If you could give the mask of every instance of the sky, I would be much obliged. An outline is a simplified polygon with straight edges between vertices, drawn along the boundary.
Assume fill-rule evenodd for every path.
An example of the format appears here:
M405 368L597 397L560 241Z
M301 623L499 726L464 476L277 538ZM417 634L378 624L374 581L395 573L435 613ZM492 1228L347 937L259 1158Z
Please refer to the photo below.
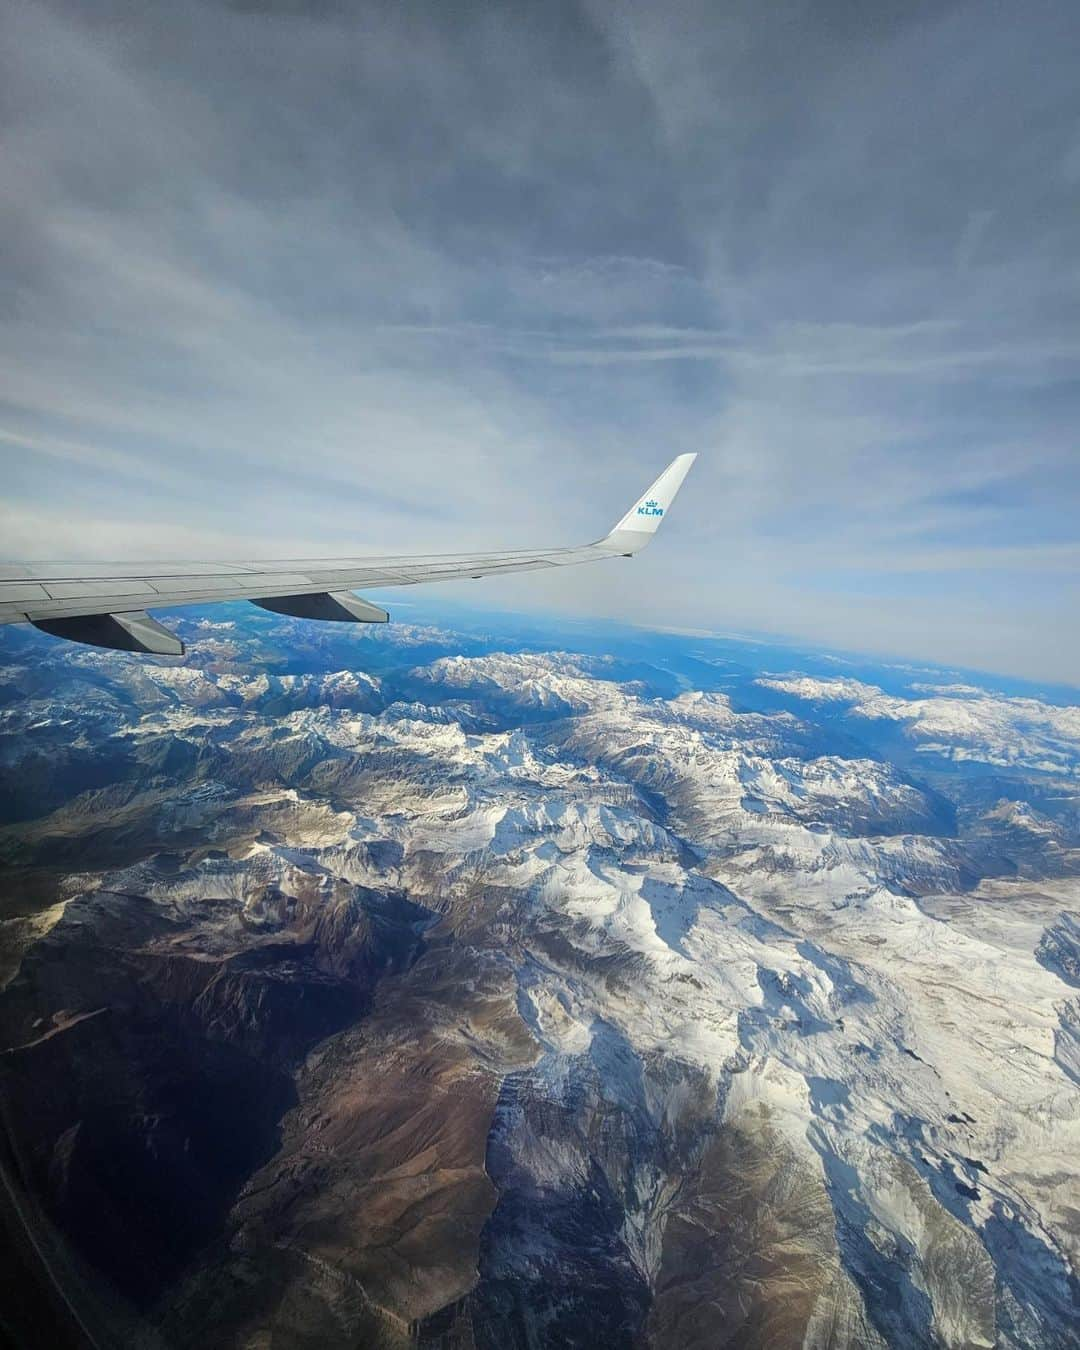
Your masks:
M0 20L0 549L5 559L305 556L579 543L602 535L673 455L698 450L698 463L656 544L636 561L474 583L446 591L482 604L726 632L778 633L841 647L1080 683L1080 103L1076 3L968 4L841 0L476 3L6 2Z

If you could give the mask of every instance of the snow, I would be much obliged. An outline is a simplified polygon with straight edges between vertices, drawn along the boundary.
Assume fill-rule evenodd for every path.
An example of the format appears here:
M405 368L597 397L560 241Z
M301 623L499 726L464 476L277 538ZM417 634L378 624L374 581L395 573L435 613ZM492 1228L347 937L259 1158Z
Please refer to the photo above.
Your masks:
M761 677L756 683L812 703L849 703L849 717L905 724L906 735L917 743L920 751L955 759L1080 777L1080 706L1057 706L1033 698L992 696L974 686L913 686L919 690L935 690L935 697L910 699L887 694L881 688L846 679L777 678Z
M237 819L260 825L241 856L205 859L175 876L146 865L109 874L102 888L145 895L174 914L198 915L210 900L232 901L251 923L272 924L265 893L329 895L336 882L398 888L440 914L464 894L496 894L500 921L510 923L519 1012L539 1047L534 1077L556 1095L573 1061L594 1055L614 1096L640 1093L640 1067L660 1059L692 1069L711 1085L724 1120L763 1104L784 1141L827 1185L838 1214L867 1241L857 1260L909 1259L915 1288L931 1299L937 1335L947 1344L993 1345L982 1290L993 1283L994 1233L1022 1230L1072 1269L1080 1270L1075 1158L1080 1157L1080 1006L1061 960L1048 960L1048 930L1071 942L1080 881L997 880L968 891L965 845L939 828L933 795L895 766L863 754L811 753L804 720L788 712L738 713L724 695L688 690L667 701L595 676L567 652L436 659L409 676L433 697L446 693L559 715L504 731L474 730L445 707L405 701L360 710L341 701L380 694L379 681L343 670L320 678L246 676L165 666L148 669L149 680L175 700L129 717L108 707L117 741L216 737L275 766L289 746L309 748L317 765L337 756L364 769L363 787L348 801L322 796L309 778L244 794L213 780L173 794L158 823L226 831ZM759 685L867 724L895 724L923 755L1080 777L1080 708L991 695L973 686L919 686L905 699L858 680L763 676ZM636 1172L625 1237L645 1270L656 1265L646 1222L660 1178ZM1056 829L1029 801L1009 799L983 812L983 821L1050 842ZM529 1167L543 1181L579 1174L584 1154L535 1139ZM95 892L48 913L42 927L91 922ZM258 711L261 699L303 693L314 701L267 718ZM601 1052L613 1031L629 1049L632 1064ZM34 726L58 716L53 705L33 705ZM400 845L392 863L379 862L375 843ZM969 1273L963 1288L940 1273L960 1266Z

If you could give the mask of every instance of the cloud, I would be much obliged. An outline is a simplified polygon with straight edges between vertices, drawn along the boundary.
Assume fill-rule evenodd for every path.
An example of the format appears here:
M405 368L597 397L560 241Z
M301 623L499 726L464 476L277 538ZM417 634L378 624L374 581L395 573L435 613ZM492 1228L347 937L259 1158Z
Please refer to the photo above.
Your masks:
M12 556L367 551L493 546L594 538L674 453L703 452L669 530L632 569L501 581L467 597L696 627L741 626L910 655L1076 679L1080 639L1068 618L1080 545L1080 385L1077 130L1080 120L1067 3L1038 5L1020 26L979 6L645 3L442 7L131 2L16 4L5 7L0 60L4 161L0 181L0 451L6 479L5 552Z

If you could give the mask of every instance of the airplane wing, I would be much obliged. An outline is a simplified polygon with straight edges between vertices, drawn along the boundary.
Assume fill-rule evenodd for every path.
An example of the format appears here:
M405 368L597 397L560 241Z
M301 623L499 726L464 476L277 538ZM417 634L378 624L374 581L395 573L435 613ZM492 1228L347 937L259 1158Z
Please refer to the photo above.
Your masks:
M603 539L584 546L458 554L261 561L0 565L0 624L27 622L60 638L123 650L182 655L184 644L148 613L148 609L245 599L274 612L307 618L355 622L386 622L388 612L350 592L355 588L402 586L459 578L473 578L576 564L638 552L650 542L697 455L679 455Z

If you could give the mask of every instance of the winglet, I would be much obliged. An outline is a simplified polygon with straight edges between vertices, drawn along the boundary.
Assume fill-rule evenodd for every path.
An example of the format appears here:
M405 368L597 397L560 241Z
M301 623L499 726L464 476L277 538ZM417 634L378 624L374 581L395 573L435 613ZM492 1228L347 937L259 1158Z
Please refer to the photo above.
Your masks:
M616 525L602 543L626 554L638 551L648 544L661 523L697 456L693 453L685 453L676 457Z

